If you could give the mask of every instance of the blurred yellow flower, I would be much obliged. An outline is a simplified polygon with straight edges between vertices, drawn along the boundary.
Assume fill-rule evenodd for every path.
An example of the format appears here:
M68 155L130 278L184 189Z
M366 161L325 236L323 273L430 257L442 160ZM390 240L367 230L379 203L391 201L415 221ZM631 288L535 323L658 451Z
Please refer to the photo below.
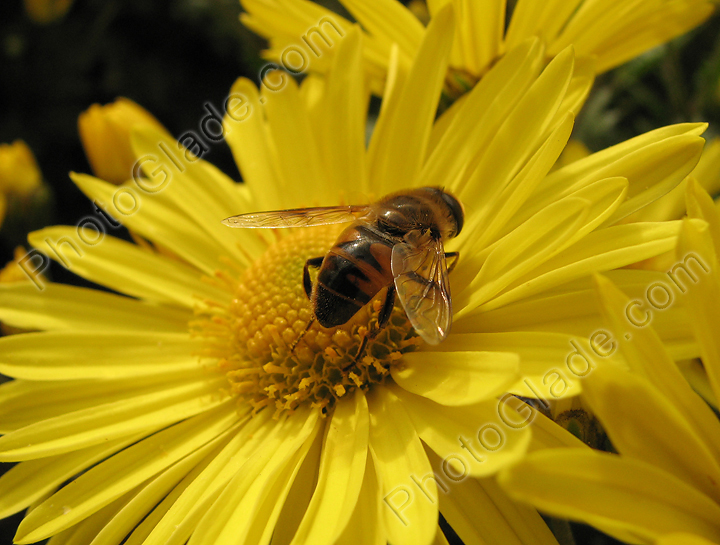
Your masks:
M0 192L6 195L13 194L23 197L30 195L42 184L42 175L32 152L25 142L21 140L17 140L11 144L0 144Z
M30 234L31 244L84 278L124 295L49 283L42 292L27 284L0 285L0 320L40 331L0 339L0 372L18 379L0 388L0 460L21 462L0 479L0 515L6 516L33 505L14 537L21 544L52 537L54 543L158 544L274 543L426 545L443 542L439 512L466 542L552 544L556 541L536 511L510 501L489 476L522 458L528 449L569 444L582 449L569 435L529 422L531 410L503 391L534 396L530 378L543 388L546 371L567 361L573 335L586 335L598 326L598 316L586 306L589 274L603 270L632 292L657 273L616 269L675 247L681 222L618 225L620 220L675 186L695 165L702 149L704 124L668 126L550 172L571 134L574 112L592 81L576 71L572 47L562 51L547 66L540 40L530 39L507 53L469 94L436 121L436 110L452 48L453 13L447 8L435 14L408 69L396 62L374 132L366 147L367 104L361 31L348 30L326 79L288 80L280 93L239 79L232 88L224 120L224 134L245 180L238 184L158 130L143 126L131 135L133 157L143 157L143 175L117 186L89 175L73 175L74 183L106 212L152 245L135 245L90 228L55 226ZM338 233L337 225L268 233L227 229L219 221L242 212L340 204L349 188L371 199L400 189L442 185L463 202L467 212L462 233L446 246L462 256L451 274L454 330L438 347L421 343L398 305L387 328L370 343L363 359L350 366L364 335L377 319L378 305L367 305L353 321L333 329L311 328L293 353L290 347L313 314L301 282L305 260L327 253ZM668 310L665 325L683 351L697 349L685 332L676 329L677 315ZM579 378L568 373L566 389L553 393L562 398L578 392Z
M131 146L131 133L133 129L141 127L151 127L167 134L166 130L158 120L143 108L129 99L121 97L114 102L103 106L96 103L78 117L79 134L87 157L93 171L97 176L113 183L119 184L131 179L136 159Z
M427 6L433 18L444 5L452 4L458 16L445 91L455 97L473 86L500 57L530 37L538 37L545 41L547 58L551 58L570 45L574 46L579 60L590 63L596 73L601 73L627 61L701 24L715 9L711 0L517 0L508 25L506 19L507 0L427 0ZM270 48L264 52L265 58L279 63L291 71L326 72L336 43L350 27L350 21L309 0L240 0L247 13L240 18L245 25L270 41ZM364 64L374 93L382 95L392 51L397 55L399 64L407 66L416 55L425 27L414 15L417 9L410 10L397 0L339 0L362 27L367 46L364 53Z
M40 24L48 24L63 18L67 13L72 5L73 0L24 0L25 9L28 16L34 22Z
M43 183L42 175L32 152L25 142L21 140L17 140L11 144L0 144L0 227L6 215L11 215L16 223L22 223L26 216L34 214L42 207L47 196L47 190Z

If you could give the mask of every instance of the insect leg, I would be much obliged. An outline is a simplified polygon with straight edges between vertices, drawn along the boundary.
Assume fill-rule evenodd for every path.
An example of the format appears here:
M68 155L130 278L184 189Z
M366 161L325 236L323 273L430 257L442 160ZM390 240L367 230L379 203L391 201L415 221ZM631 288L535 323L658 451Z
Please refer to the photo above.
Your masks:
M394 283L391 283L388 288L383 306L380 311L378 317L378 325L374 332L378 332L386 326L392 313L394 307L396 292Z
M322 263L324 256L308 259L305 264L303 274L303 284L306 294L309 300L311 298L312 290L312 282L310 278L309 271L309 267L319 268ZM308 323L312 323L312 321Z
M455 267L457 264L459 260L459 252L446 252L445 255L446 260L450 259L449 258L453 259L452 263L447 266L447 269L448 273L452 271Z
M378 323L376 328L372 331L367 333L363 338L359 349L356 355L350 364L343 368L343 371L356 363L362 355L369 341L379 334L379 333L387 324L393 311L396 294L395 286L393 282L388 287L383 305L378 315Z
M310 328L316 319L313 313L313 315L308 322L305 328L292 343L290 349L290 353L293 353L297 345L302 339Z
M303 286L309 300L311 299L312 291L312 282L309 273L309 267L313 267L315 268L320 267L325 256L319 256L319 257L308 259L304 265L303 278ZM302 339L315 321L317 319L313 313L305 328L293 342L290 348L290 353L293 353L297 345Z

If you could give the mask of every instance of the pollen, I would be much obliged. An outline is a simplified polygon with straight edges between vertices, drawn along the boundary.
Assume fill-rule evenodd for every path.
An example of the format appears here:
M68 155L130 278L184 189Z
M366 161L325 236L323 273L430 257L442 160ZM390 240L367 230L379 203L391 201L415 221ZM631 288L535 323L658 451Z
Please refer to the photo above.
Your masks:
M294 229L270 246L255 263L235 276L226 272L218 272L217 278L231 293L226 306L208 303L198 309L196 318L191 324L191 331L206 341L202 356L213 359L227 378L229 392L238 397L239 403L250 403L254 414L266 407L273 408L276 415L293 411L303 404L322 408L326 414L339 399L359 388L367 389L388 379L391 366L397 363L403 353L414 350L419 341L399 304L394 309L387 326L377 332L379 312L386 293L385 288L346 324L330 329L320 326L316 321L308 325L313 315L313 306L303 287L303 272L307 259L325 255L335 242L342 225ZM357 353L366 334L372 336L362 354ZM314 282L318 271L310 268L310 278Z

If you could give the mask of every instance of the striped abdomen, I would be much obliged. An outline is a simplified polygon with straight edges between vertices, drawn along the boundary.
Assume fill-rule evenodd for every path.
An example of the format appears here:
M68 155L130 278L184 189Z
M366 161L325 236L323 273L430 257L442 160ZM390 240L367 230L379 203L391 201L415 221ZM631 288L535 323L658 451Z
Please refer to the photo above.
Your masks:
M357 222L343 231L335 245L323 259L313 294L313 301L317 320L323 327L334 327L346 323L381 290L392 283L391 260L393 241L383 236L363 222Z

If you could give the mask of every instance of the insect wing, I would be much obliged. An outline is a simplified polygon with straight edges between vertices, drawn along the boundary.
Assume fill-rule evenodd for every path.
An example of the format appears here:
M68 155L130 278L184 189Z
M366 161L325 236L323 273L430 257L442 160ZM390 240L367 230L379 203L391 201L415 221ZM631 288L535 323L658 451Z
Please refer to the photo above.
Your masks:
M243 214L226 218L222 223L227 226L235 228L284 228L316 226L351 222L363 217L369 213L371 207L363 205L364 206L342 206L307 208L273 211Z
M440 343L447 335L452 321L452 311L447 268L443 246L440 240L436 240L429 237L421 244L398 243L393 247L391 265L396 291L408 317L417 333L428 343L434 345Z

